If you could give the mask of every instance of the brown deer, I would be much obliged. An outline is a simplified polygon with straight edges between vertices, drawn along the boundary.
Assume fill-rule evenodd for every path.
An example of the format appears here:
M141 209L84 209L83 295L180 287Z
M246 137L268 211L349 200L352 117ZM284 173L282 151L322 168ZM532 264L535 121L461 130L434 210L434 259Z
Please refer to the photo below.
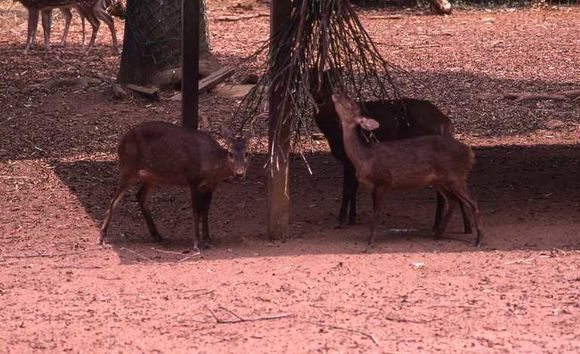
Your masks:
M451 217L450 199L458 199L470 210L476 230L476 246L480 245L483 237L478 204L469 194L467 187L467 178L475 162L475 158L471 148L448 135L433 135L364 145L360 140L357 130L358 126L366 130L375 130L380 127L380 123L363 115L361 107L354 101L342 94L333 94L332 99L341 122L345 152L355 168L358 181L372 188L373 214L367 248L368 252L373 245L376 221L381 212L384 195L391 190L404 190L434 187L443 198L442 219L434 233L437 240L444 232Z
M56 8L60 9L65 19L65 27L61 43L64 47L67 38L72 17L70 9L75 8L81 16L83 28L83 46L85 41L84 18L88 20L92 28L92 36L86 51L88 53L94 44L101 20L108 25L111 32L114 48L117 49L118 45L113 18L106 12L107 0L17 0L28 10L28 27L27 42L25 48L27 54L35 42L39 13L42 12L42 23L44 34L45 50L50 51L50 30L52 21L51 10Z
M189 186L191 194L194 219L194 230L193 245L194 249L204 249L210 242L208 215L213 192L220 182L231 177L245 177L249 161L247 146L250 138L249 134L242 138L236 138L228 128L223 129L222 134L227 144L227 150L223 148L208 134L201 132L195 132L186 128L163 122L148 122L137 126L131 130L122 138L118 148L118 153L120 170L119 185L105 213L98 243L103 244L113 211L132 182L141 182L141 186L137 194L139 205L151 236L157 241L163 240L156 227L146 203L153 187L159 185ZM201 218L203 238L199 238L199 226Z
M373 132L376 139L380 141L388 141L428 135L443 135L452 137L454 133L453 125L447 116L429 101L405 98L398 100L374 101L368 101L361 103L368 115L379 122L380 127ZM315 122L328 141L333 156L343 163L343 185L341 205L338 218L339 228L344 222L348 211L348 222L353 225L356 221L356 197L358 189L358 183L355 173L355 168L345 152L342 133L339 118L332 99L332 89L329 75L333 70L328 70L323 73L321 85L316 88L315 82L311 85L315 102L317 106L314 115ZM437 203L433 231L438 228L442 218L443 198L441 194L437 192ZM471 233L473 228L462 203L459 202L463 219L465 233ZM403 114L407 115L405 121L396 119Z

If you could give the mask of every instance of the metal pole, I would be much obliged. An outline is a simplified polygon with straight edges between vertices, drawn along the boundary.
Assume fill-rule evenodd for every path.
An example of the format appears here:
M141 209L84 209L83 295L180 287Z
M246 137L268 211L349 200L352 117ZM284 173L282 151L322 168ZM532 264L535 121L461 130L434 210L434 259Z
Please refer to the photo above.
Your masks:
M198 129L198 88L199 56L200 20L200 0L182 0L182 80L181 84L182 90L182 122L183 126L196 130Z

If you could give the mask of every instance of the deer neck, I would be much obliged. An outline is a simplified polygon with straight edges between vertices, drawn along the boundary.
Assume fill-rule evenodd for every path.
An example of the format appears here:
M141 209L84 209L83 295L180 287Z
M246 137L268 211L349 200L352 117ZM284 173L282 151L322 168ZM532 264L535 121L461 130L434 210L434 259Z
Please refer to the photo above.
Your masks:
M220 152L224 155L219 159L219 163L216 164L214 172L216 177L216 180L221 181L225 180L233 176L233 173L230 167L228 161L227 152L228 151L224 150Z
M342 126L344 147L346 154L357 170L359 171L362 169L363 165L368 159L367 148L361 143L359 135L357 129L357 125L348 125L343 122Z

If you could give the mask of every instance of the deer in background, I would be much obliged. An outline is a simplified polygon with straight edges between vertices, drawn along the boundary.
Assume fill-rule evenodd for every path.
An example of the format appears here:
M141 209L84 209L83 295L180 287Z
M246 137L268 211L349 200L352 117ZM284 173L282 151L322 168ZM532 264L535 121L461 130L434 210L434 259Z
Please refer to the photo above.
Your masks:
M429 101L405 98L399 100L377 101L368 101L361 103L368 115L380 123L380 127L373 132L375 137L380 141L388 141L428 135L439 135L453 137L454 133L453 125L447 116ZM356 197L359 184L356 177L355 167L346 154L343 139L339 116L332 100L333 90L329 76L337 69L331 69L322 73L322 80L318 86L316 80L318 76L314 69L311 73L314 78L311 86L316 106L314 117L315 122L328 141L333 156L344 164L342 198L338 221L339 228L344 222L348 211L348 222L353 225L356 221ZM438 229L442 220L443 196L437 191L437 203L433 231ZM471 222L466 214L463 203L459 202L463 219L465 233L472 233L472 228ZM406 121L399 121L397 117L406 114Z
M64 47L67 38L72 17L70 9L74 8L80 13L82 23L83 46L85 42L85 33L84 18L88 20L92 28L91 40L86 48L87 54L94 44L98 30L100 26L100 21L104 21L108 25L112 36L113 46L117 51L118 43L113 18L106 12L107 2L118 0L17 0L28 10L28 27L27 40L24 53L28 53L31 47L34 45L38 23L39 13L42 13L42 23L44 34L45 49L49 52L50 46L50 32L52 21L52 9L60 9L65 19L65 27L61 43Z
M228 128L221 130L227 145L227 149L222 148L210 135L202 132L195 132L186 128L163 122L146 122L132 129L121 139L118 150L120 173L118 188L105 213L99 240L100 245L104 242L113 211L132 182L141 182L141 186L137 194L139 205L151 236L157 241L163 240L156 227L146 203L153 187L159 185L189 186L190 190L194 217L194 249L202 249L211 243L208 215L213 192L220 182L231 177L245 177L249 161L247 148L251 133L242 138L236 138ZM202 226L202 239L199 234L200 219Z
M451 217L450 201L454 199L460 200L471 213L476 231L476 246L480 246L483 238L478 204L469 194L467 187L467 178L475 162L475 158L471 148L448 135L435 135L367 144L361 143L357 127L367 130L377 130L380 126L379 122L364 115L360 106L354 101L342 94L333 94L332 99L341 123L345 152L355 169L358 181L372 188L373 212L370 234L367 245L367 252L373 246L376 222L382 210L384 195L390 190L408 190L432 187L442 196L443 201L441 213L442 219L433 234L437 240L444 232Z

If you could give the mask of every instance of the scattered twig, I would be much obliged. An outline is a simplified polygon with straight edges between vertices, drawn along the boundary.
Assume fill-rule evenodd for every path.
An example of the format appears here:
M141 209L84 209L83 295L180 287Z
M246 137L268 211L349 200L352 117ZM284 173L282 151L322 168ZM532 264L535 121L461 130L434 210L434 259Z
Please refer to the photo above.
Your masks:
M137 252L127 248L123 247L122 247L118 250L124 250L129 252L137 256L150 262L154 262L153 261L152 259Z
M375 345L379 346L379 344L377 340L373 334L363 331L346 327L328 324L320 322L308 321L305 322L310 323L316 325L333 329L343 330L346 331L360 334L370 339Z
M205 295L212 294L216 291L212 290L207 291L198 293L196 293L192 294L186 297L187 299L191 299L199 297Z
M380 20L384 19L389 20L403 19L405 17L401 15L385 15L383 16L367 16L366 19L376 20Z
M517 264L525 263L529 263L532 260L536 258L534 257L529 257L527 258L523 258L508 262L504 263L504 265Z
M160 249L153 247L151 247L151 251L152 250L162 253L178 255L183 256L183 253L181 252L169 251Z
M461 308L474 309L483 308L483 306L473 305L463 304L465 305L457 305L439 304L435 304L437 305L432 305L427 308Z
M236 318L234 319L222 319L217 316L212 310L208 308L209 311L216 321L216 323L225 324L248 322L258 321L265 320L271 320L289 317L292 314L285 313L255 317L250 318L242 317L238 315L232 311L224 307L220 306L219 309L224 311L230 314Z
M159 88L155 87L147 87L131 84L127 84L125 87L130 90L138 93L150 99L155 100L159 100Z
M194 257L201 256L201 252L199 251L196 252L192 254L182 258L177 261L178 263L183 262Z
M98 251L102 249L88 249L86 250L74 252L56 253L42 253L38 254L22 255L1 255L0 257L7 259L14 259L37 258L51 258L64 256L75 255L89 252L94 251Z
M389 316L387 316L383 318L389 321L401 323L412 323L423 324L438 321L444 319L446 316L431 318L433 319L423 320L419 320L409 319L397 317Z
M270 15L266 13L257 13L255 14L251 14L235 16L224 16L216 17L215 20L220 21L231 22L249 19L260 17L269 17Z
M4 175L0 175L0 179L19 179L30 180L34 179L34 178L26 176L16 176Z
M178 292L181 293L187 293L197 292L199 293L195 295L200 295L208 293L212 293L216 291L215 290L199 289L185 289L187 290L182 290Z
M550 93L532 93L528 92L514 93L506 93L504 96L505 98L512 99L517 102L521 101L530 100L557 100L562 101L567 100L571 100L576 101L580 96L580 89L576 90L572 90Z

